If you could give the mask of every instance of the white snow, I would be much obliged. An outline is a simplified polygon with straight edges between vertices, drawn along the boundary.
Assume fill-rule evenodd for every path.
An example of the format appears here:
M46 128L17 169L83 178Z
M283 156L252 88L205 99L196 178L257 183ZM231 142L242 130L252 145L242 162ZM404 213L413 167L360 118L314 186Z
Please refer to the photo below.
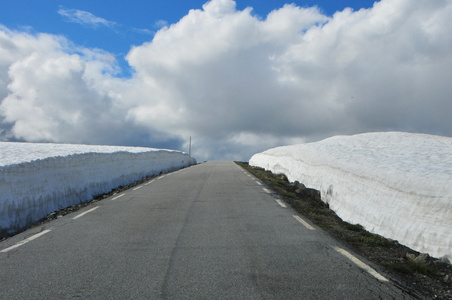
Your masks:
M339 217L352 224L360 224L370 231L395 240L411 248L438 258L443 257L452 258L452 138L422 134L395 132L369 133L350 136L336 136L319 142L273 148L253 156L249 161L250 165L258 166L276 173L284 173L290 181L298 181L309 187L319 190L323 201L329 204Z
M27 227L52 212L61 208L91 200L94 196L108 192L119 186L128 184L148 176L157 175L161 172L168 172L195 164L195 160L185 153L171 150L137 147L101 146L60 144L0 142L0 236L13 233Z

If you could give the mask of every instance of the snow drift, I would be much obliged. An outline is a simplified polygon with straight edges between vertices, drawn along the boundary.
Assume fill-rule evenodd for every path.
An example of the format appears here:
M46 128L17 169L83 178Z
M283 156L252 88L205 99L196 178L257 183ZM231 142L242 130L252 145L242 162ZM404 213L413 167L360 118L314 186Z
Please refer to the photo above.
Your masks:
M258 166L276 173L284 173L290 181L298 181L309 187L320 190L322 199L344 220L350 223L360 224L370 231L398 241L415 250L435 256L452 258L452 138L431 135L395 132L369 133L350 136L336 136L319 142L273 148L253 156L249 161L250 165Z
M0 236L8 235L23 229L44 217L48 214L61 208L91 200L94 196L108 192L119 186L128 184L146 177L186 167L196 163L189 155L177 151L137 147L98 146L61 144L20 143L0 142Z

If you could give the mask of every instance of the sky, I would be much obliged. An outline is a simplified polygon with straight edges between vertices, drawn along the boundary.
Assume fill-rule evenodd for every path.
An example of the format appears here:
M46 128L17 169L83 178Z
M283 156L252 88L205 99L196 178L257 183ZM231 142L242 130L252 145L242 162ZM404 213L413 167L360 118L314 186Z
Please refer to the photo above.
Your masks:
M448 0L314 1L213 0L209 1L183 0L150 1L0 0L0 141L11 141L98 144L155 147L188 151L188 142L192 136L192 155L199 160L248 160L253 154L272 147L320 140L332 136L378 131L405 131L452 137L452 34L452 2Z

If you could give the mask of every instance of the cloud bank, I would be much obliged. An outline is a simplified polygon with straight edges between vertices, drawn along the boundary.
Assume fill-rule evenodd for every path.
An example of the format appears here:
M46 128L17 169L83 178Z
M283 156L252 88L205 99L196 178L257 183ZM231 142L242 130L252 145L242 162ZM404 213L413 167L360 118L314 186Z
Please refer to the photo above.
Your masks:
M198 159L248 159L252 154L274 146L316 140L334 135L376 131L398 130L452 136L452 87L450 80L452 73L452 2L445 0L431 1L383 0L374 4L373 8L356 11L345 9L328 18L316 8L301 8L292 4L273 11L264 18L254 16L251 8L237 10L233 0L212 0L204 5L202 10L191 10L177 23L161 28L149 42L132 48L126 57L134 72L131 78L117 78L118 67L113 55L99 50L78 47L62 37L45 34L33 35L0 27L0 111L3 139L15 140L150 146L188 150L188 137L193 137L193 155Z

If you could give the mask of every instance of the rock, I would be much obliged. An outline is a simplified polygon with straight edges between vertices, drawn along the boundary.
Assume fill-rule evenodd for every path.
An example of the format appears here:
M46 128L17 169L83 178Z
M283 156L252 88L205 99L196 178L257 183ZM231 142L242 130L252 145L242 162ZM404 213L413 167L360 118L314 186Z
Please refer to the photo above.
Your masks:
M291 184L297 189L303 190L306 189L305 185L299 182L300 181L296 181Z
M428 254L424 253L421 253L421 254L417 256L414 260L415 262L423 264L427 264L431 262L431 258Z
M305 190L305 189L300 188L296 188L295 191L295 193L299 194L303 194Z
M411 261L415 261L416 257L416 255L412 253L407 253L406 256L407 259Z
M440 260L441 262L447 264L451 264L451 262L449 258L447 257L449 256L444 255L446 256L441 257Z
M320 191L313 189L307 189L310 191L311 195L311 196L314 200L321 201L321 196Z
M277 177L282 180L284 181L288 181L288 179L286 175L284 174L278 174Z

